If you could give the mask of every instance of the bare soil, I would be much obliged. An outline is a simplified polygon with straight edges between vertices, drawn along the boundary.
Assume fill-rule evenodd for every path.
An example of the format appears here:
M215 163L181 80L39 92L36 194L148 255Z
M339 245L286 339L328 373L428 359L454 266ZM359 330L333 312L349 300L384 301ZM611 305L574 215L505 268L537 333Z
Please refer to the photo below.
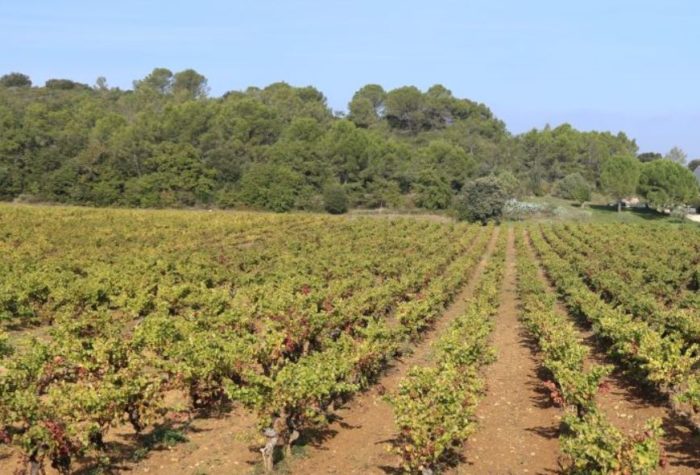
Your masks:
M73 465L71 473L78 475L85 475L97 473L143 473L163 475L228 474L249 473L259 462L260 456L254 447L259 445L255 439L258 435L254 416L241 409L234 409L225 413L194 419L186 430L178 432L186 437L184 441L167 444L159 443L153 448L139 453L138 447L143 447L150 435L147 431L138 437L130 426L119 427L110 432L106 441L111 461L109 469L102 472L95 471L93 464L88 460L78 461ZM0 445L0 474L11 474L20 470L23 464L17 451L3 450ZM58 472L47 464L46 475L58 475Z
M195 419L184 435L188 440L173 447L150 451L144 460L136 463L128 461L120 467L119 473L145 473L159 475L235 474L250 472L260 462L260 455L255 448L262 441L257 441L258 433L255 416L242 409L236 409L218 417Z
M625 433L643 432L645 421L651 418L660 418L665 434L661 441L661 446L665 454L666 465L658 469L658 474L700 474L700 438L693 435L692 430L683 421L673 414L666 399L651 388L645 388L624 372L618 365L604 381L608 389L598 394L597 404L605 413L609 421ZM614 361L609 358L591 330L582 326L581 331L583 342L589 346L591 350L589 362L615 365Z

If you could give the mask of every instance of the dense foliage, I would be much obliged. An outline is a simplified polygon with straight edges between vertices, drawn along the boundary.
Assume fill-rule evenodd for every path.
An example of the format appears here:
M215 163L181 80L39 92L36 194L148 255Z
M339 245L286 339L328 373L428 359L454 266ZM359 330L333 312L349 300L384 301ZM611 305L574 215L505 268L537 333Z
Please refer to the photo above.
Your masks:
M692 172L678 163L668 160L657 160L642 165L639 187L640 192L646 197L651 205L661 209L668 208L672 209L678 205L691 203L698 195L698 182Z
M132 91L110 88L102 77L91 87L66 79L51 79L42 87L31 87L31 79L16 72L0 78L0 199L140 207L245 206L281 211L293 209L324 209L323 190L330 185L343 185L350 207L413 206L429 209L446 209L468 181L484 176L507 174L520 193L546 193L556 181L572 173L579 173L594 186L598 185L601 163L616 154L635 155L637 145L623 134L576 131L568 125L531 131L515 138L485 105L456 97L439 84L423 92L412 86L386 91L379 85L365 85L351 98L348 117L330 110L322 93L313 87L293 87L283 83L226 93L221 97L208 97L207 79L192 69L175 73L160 67L136 82Z
M342 186L338 185L329 185L324 191L324 209L331 214L342 214L348 211L348 198Z
M490 220L500 221L508 196L505 187L497 177L483 177L475 180L466 184L463 190L455 201L455 207L457 218L471 222L480 222L485 224Z
M613 134L606 132L579 132L567 124L554 128L546 127L543 131L534 130L515 138L525 152L517 162L519 167L523 167L526 173L518 176L529 179L528 189L537 194L544 194L549 192L553 183L569 174L579 172L589 183L599 186L602 166L612 156L634 156L637 150L637 144L623 133Z
M609 158L602 164L600 177L601 185L604 191L617 200L618 204L618 211L621 209L621 200L632 195L636 192L639 181L641 166L639 161L634 157L627 155L621 155Z
M578 203L583 206L585 202L590 201L591 197L591 185L585 180L581 174L577 173L573 173L568 175L558 182L557 186L558 190L558 194L564 198L571 200Z

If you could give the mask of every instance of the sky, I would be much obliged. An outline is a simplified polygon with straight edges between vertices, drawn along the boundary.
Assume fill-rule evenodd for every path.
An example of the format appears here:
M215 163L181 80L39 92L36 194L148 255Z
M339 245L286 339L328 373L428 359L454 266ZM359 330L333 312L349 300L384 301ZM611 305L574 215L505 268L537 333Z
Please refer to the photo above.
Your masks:
M485 103L515 133L567 122L580 129L622 131L636 139L641 151L666 152L675 145L686 151L691 159L700 157L700 0L588 0L570 1L530 0L434 0L428 1L400 0L250 0L148 1L0 0L0 75L14 70L28 74L37 85L50 78L67 78L93 85L97 77L104 76L112 87L131 88L132 81L146 76L155 66L176 71L192 67L208 78L212 95L282 81L299 86L313 85L323 92L333 110L345 110L353 93L367 83L378 83L388 89L411 84L423 89L439 82L456 96Z

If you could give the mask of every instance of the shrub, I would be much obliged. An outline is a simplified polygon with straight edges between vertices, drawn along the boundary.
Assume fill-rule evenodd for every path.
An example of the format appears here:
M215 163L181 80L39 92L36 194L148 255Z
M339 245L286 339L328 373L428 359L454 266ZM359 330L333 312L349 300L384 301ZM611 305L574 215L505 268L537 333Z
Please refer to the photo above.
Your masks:
M337 184L335 185L331 185L326 187L323 194L324 208L329 214L342 214L348 212L348 200L346 192L342 186Z
M497 175L509 197L516 198L521 198L524 194L523 185L521 181L512 173L508 171L502 171Z
M277 212L283 212L291 210L294 206L302 180L301 176L288 167L282 165L268 164L255 164L248 169L241 180L240 189L240 198L247 205Z
M7 87L31 87L32 83L31 79L27 75L16 72L6 74L0 77L0 86Z
M549 206L537 203L520 201L515 199L510 199L506 201L503 210L503 218L511 220L522 220L538 216L545 216L549 217L554 215L554 210L551 205Z
M453 196L450 186L446 181L434 172L426 172L421 175L413 187L415 192L415 203L417 207L433 210L445 209L448 208Z
M574 201L582 206L586 201L590 201L591 197L591 188L589 184L581 174L577 173L573 173L566 176L566 177L559 181L558 186L559 195L564 198Z
M473 222L479 221L485 224L490 220L493 219L499 222L502 215L508 197L503 185L499 179L495 177L485 177L477 179L466 184L462 192L455 201L455 209L458 219Z

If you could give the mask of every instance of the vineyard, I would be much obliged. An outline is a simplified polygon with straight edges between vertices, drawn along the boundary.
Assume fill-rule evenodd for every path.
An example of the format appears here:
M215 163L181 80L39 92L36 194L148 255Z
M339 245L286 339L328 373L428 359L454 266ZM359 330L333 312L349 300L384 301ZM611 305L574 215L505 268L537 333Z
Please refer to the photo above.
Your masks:
M0 473L256 473L514 473L518 471L594 474L698 473L700 461L700 230L696 227L655 224L537 223L491 226L456 224L418 218L334 217L305 214L283 215L235 212L99 210L4 205L0 209ZM165 464L151 441L166 430L176 435ZM195 462L184 448L195 441L217 453ZM212 418L220 418L225 432L194 430Z

